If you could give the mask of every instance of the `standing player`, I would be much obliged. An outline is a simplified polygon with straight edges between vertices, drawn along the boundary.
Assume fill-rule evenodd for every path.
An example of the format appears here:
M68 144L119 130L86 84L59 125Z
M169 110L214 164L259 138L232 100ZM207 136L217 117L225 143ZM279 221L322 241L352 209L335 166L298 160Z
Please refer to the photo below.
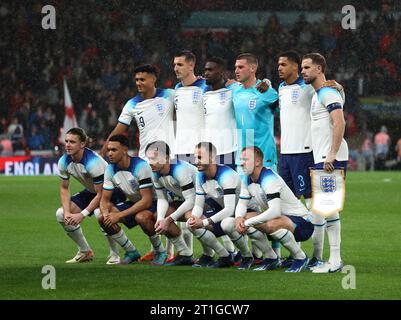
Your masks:
M185 50L178 53L174 57L174 70L178 80L180 81L175 87L175 96L174 100L176 121L176 136L175 150L178 158L193 163L193 154L194 146L198 144L201 140L204 127L204 110L202 98L207 86L205 79L199 78L194 74L194 70L196 62L196 57L192 52Z
M157 70L154 66L148 65L143 65L138 67L134 70L135 76L135 81L138 93L135 97L131 99L126 103L118 120L118 123L112 132L109 137L125 133L134 119L139 132L139 157L145 158L145 147L151 142L158 140L163 140L170 144L174 142L173 104L174 94L174 90L168 89L160 89L155 86L158 76ZM101 151L101 155L105 155L107 151L107 140Z
M117 241L126 251L123 263L128 264L139 259L140 255L134 246L128 239L118 223L124 223L129 229L139 224L145 234L147 234L155 252L152 264L157 265L163 265L167 257L166 249L165 251L159 235L156 234L154 228L155 220L156 204L153 200L153 186L151 178L152 173L150 168L146 161L138 157L130 157L128 154L128 140L123 134L110 137L107 148L110 162L106 169L101 202L100 206L101 214L99 218L99 222L103 229ZM120 203L115 206L110 202L113 190L117 187L121 189L128 199L128 201ZM177 231L172 228L168 231L173 235Z
M66 153L62 156L58 162L59 175L61 179L60 194L62 208L57 209L56 214L57 221L61 224L67 234L77 245L79 249L77 255L65 263L78 263L92 260L93 253L82 231L80 224L85 217L92 214L99 215L99 206L102 193L102 187L105 169L107 165L106 161L93 151L85 147L87 136L83 129L79 128L72 128L66 133L65 142ZM114 240L110 237L106 236L110 246L110 254L107 264L115 264L121 262L118 253L118 249ZM85 187L86 189L70 197L69 189L69 179L71 175ZM113 196L113 201L117 201L117 193Z
M165 234L173 227L179 231L176 222L181 221L185 222L189 218L195 202L195 183L197 171L196 167L184 161L179 160L172 164L170 160L170 148L164 141L156 141L149 144L145 150L148 161L153 172L152 178L157 196L157 220L155 226L156 232L160 234ZM165 265L192 265L194 261L192 257L192 250L187 247L181 235L174 238L170 237L170 239L179 254L176 257L171 263ZM168 196L168 191L176 198L169 202Z
M227 165L235 169L235 153L237 146L236 123L232 99L232 91L225 87L225 76L226 64L224 60L220 58L215 57L207 59L204 69L204 76L206 81L207 87L203 96L204 114L205 120L204 137L204 141L208 141L215 145L217 152L217 163Z
M242 149L246 146L253 145L258 146L265 154L265 166L268 166L276 170L277 162L277 154L274 136L274 113L278 105L278 96L276 91L271 86L266 92L262 93L257 90L257 86L262 82L256 76L258 65L258 60L255 55L248 53L243 53L237 57L235 65L235 75L240 84L234 84L233 93L233 103L235 111L236 123L238 134L238 145L236 159L236 165L240 165L239 157Z
M313 232L313 225L310 221L311 215L302 203L295 196L280 176L272 170L263 166L263 152L257 147L248 147L243 149L241 156L241 166L244 172L247 177L243 181L243 185L240 198L236 211L236 219L230 219L231 230L235 229L236 232L232 231L231 236L236 237L248 233L248 228L253 227L266 234L280 242L290 253L294 259L291 265L286 272L300 272L307 266L308 258L296 242L305 241L310 238ZM258 270L270 270L276 268L280 263L279 257L270 249L269 256ZM261 212L246 212L247 206L251 196L259 205ZM239 243L241 239L236 242Z
M306 207L310 210L311 204L311 189L310 170L314 165L311 136L311 124L310 109L312 98L315 92L314 88L310 85L305 83L299 72L301 64L301 59L297 52L293 51L287 51L280 54L278 60L278 71L281 82L279 88L280 119L281 137L281 146L279 171L280 175L290 188L293 193L299 198L303 196L305 200ZM307 267L312 268L322 263L322 252L324 233L325 220L321 216L315 215L314 217L315 231L312 237L314 244L314 254ZM324 82L324 86L331 86L344 95L342 86L334 81ZM291 258L283 262L283 265L291 263Z
M316 91L312 99L311 110L311 123L312 145L315 165L315 169L323 169L328 172L332 172L335 169L342 168L346 169L348 158L348 146L344 139L345 123L343 112L343 107L344 101L338 91L332 88L324 87L326 62L324 57L318 53L311 53L304 56L302 60L302 74L306 84L311 84ZM327 231L330 248L330 258L327 262L313 269L313 273L321 273L336 272L341 270L343 265L340 257L341 227L339 213L337 213L326 219L327 223L326 227Z

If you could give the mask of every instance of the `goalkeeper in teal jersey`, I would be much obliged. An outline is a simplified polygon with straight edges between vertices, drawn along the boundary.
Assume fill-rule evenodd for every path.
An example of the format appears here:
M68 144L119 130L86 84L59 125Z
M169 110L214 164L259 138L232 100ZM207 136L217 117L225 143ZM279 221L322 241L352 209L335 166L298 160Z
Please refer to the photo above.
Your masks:
M278 95L276 90L271 87L264 93L259 92L256 88L262 80L256 79L256 73L258 65L258 60L253 54L247 53L239 55L236 60L235 67L235 73L237 82L228 87L233 90L233 103L235 111L238 139L238 147L236 157L236 163L239 167L239 158L242 148L249 146L256 146L260 148L265 155L264 165L276 171L277 161L277 153L274 135L274 113L278 105Z

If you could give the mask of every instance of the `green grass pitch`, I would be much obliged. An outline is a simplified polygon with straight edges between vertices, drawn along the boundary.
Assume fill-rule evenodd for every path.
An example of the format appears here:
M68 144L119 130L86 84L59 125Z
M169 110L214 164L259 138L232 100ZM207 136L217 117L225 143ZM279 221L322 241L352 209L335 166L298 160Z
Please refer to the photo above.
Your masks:
M352 265L356 271L356 289L343 289L344 273L318 275L306 271L296 274L284 274L283 270L266 272L240 271L233 268L228 270L195 269L190 267L153 267L148 264L134 264L126 266L109 266L105 264L108 251L105 241L94 218L86 219L82 224L84 232L95 253L95 259L89 263L70 265L63 263L76 253L76 247L63 231L55 218L55 211L59 206L58 177L0 177L1 230L0 235L0 299L142 299L146 300L169 299L334 299L401 299L401 266L400 262L401 234L401 172L376 172L370 173L348 172L345 208L341 215L342 221L342 255L345 265ZM42 285L42 268L46 265L53 265L56 271L56 289L43 290ZM150 244L139 228L135 228L127 233L142 254L149 250ZM310 256L312 251L310 240L302 246ZM196 256L200 256L200 247L194 239ZM77 183L72 183L72 191L80 190ZM326 236L325 247L325 257L329 256ZM282 249L283 257L288 254Z

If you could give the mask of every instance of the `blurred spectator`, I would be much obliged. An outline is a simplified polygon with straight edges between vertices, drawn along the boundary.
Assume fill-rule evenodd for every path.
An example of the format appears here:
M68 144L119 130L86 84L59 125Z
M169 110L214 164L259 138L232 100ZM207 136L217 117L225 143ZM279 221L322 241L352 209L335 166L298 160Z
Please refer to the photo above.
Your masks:
M11 141L5 134L1 134L0 137L0 156L12 156L13 154L12 142Z
M385 168L385 160L386 162L388 156L389 148L391 142L390 137L387 132L388 132L386 126L383 125L380 130L375 136L374 140L375 146L375 158L376 162L375 167L376 168L380 170Z
M19 150L24 149L24 131L23 127L19 122L18 118L14 117L12 120L11 124L9 125L7 133L12 143L13 150Z
M363 141L361 148L361 152L364 159L365 165L365 166L364 170L368 170L370 171L374 170L374 149L373 140L372 142L373 135L371 132L367 132L364 140Z
M34 124L34 126L32 126L31 133L30 137L27 139L27 143L30 150L43 150L45 145L45 139L42 133L37 131L39 130L37 128Z

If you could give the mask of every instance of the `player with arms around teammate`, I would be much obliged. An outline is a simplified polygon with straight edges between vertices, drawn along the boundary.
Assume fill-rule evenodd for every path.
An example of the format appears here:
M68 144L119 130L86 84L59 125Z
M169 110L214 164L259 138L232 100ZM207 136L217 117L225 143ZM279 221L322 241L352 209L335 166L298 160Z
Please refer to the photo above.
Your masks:
M286 51L278 55L278 70L279 76L282 81L279 86L280 121L281 135L281 148L279 174L298 198L304 196L306 206L310 211L312 191L311 187L310 170L314 165L311 136L311 125L310 108L312 99L315 92L314 88L309 84L305 84L303 77L299 74L301 63L301 59L298 53L294 51ZM315 230L312 238L314 245L314 254L307 267L312 268L321 263L322 258L321 256L323 243L325 219L315 214L313 221L315 225ZM342 86L333 80L325 81L323 85L337 89L344 98L344 92ZM282 265L291 263L291 258L288 258Z
M125 133L134 119L139 132L139 156L145 158L145 147L151 142L157 140L163 140L170 144L174 142L173 106L174 90L156 88L156 83L158 76L158 71L153 65L142 65L134 69L135 77L135 83L138 91L137 95L126 103L118 119L118 123L112 132L109 137ZM105 155L107 151L107 140L101 151L101 155Z
M174 70L179 82L175 87L175 96L174 100L176 121L175 150L178 158L193 163L193 147L200 142L202 138L202 133L204 129L204 110L202 98L207 86L205 80L194 75L194 71L196 62L196 58L194 54L186 49L175 54L174 59Z
M344 139L345 123L343 112L343 107L344 101L340 94L335 89L324 87L326 62L324 57L318 53L311 53L304 56L302 60L302 74L306 84L311 84L315 90L311 105L311 123L312 145L315 165L314 169L323 169L328 172L341 168L346 170L348 158L348 146ZM334 215L326 219L327 222L326 227L330 248L330 256L328 262L313 268L313 273L323 273L336 272L341 270L343 265L340 257L341 227L339 213L335 213Z
M102 191L105 169L108 163L97 154L91 150L85 147L87 139L86 133L80 128L72 128L66 133L65 142L65 154L58 160L59 175L61 179L60 192L62 207L57 209L56 216L57 220L62 226L68 235L77 245L79 249L77 255L65 263L78 263L92 260L93 253L82 231L80 224L87 216L92 214L99 215L99 207ZM110 255L107 264L112 264L119 263L118 249L114 241L111 237L107 237L110 247ZM84 190L72 196L70 195L69 186L69 179L71 175L84 186ZM113 200L117 200L118 194L115 192Z
M108 144L108 155L110 162L106 169L102 197L100 205L101 215L99 218L99 222L103 229L117 241L123 248L126 252L122 263L127 264L138 260L140 255L134 246L129 240L118 223L123 223L129 228L139 225L149 238L155 252L152 264L157 265L162 265L167 258L167 254L161 241L160 236L156 234L154 229L155 219L156 204L153 198L153 186L151 178L152 173L150 168L146 161L138 157L130 157L128 154L128 140L123 134L110 137ZM120 188L128 200L115 206L110 202L112 193L115 188Z
M239 157L243 147L251 145L255 145L262 149L265 154L265 166L271 167L276 171L277 159L277 153L274 136L274 113L278 105L278 96L276 91L270 86L266 92L262 93L256 88L262 81L256 78L256 74L258 67L258 60L256 56L250 53L243 53L236 58L235 67L236 80L239 82L229 86L233 91L233 103L235 111L236 123L238 135L238 145L236 159L236 165L240 165Z
M207 87L203 97L205 124L203 141L210 141L216 148L218 152L217 163L227 165L235 169L235 152L237 148L236 124L232 98L232 91L226 87L225 73L226 67L226 62L222 59L217 57L213 57L206 60L204 68L204 76L206 81Z
M253 227L278 241L288 250L294 259L291 265L285 272L300 272L305 268L308 262L308 258L299 246L297 242L305 241L311 237L314 228L312 223L310 222L311 216L305 206L295 196L280 176L272 170L263 166L263 152L257 147L248 147L243 149L241 156L241 166L246 177L243 181L240 198L235 215L237 219L231 221L231 230L235 229L236 233L231 236L243 235L247 233L248 228ZM271 249L269 255L259 270L270 270L275 268L280 264L279 259ZM259 204L260 212L247 212L247 207L251 197Z
M176 225L177 221L185 222L191 214L195 201L195 183L197 171L196 167L184 161L178 160L172 164L170 160L170 148L164 141L154 141L146 147L146 156L153 172L152 178L157 197L157 220L155 225L155 229L158 234L166 234L177 250L178 254L172 262L164 265L192 265L194 262L193 257L192 248L188 248L182 238L180 229ZM175 232L172 236L170 231L172 228ZM168 192L172 197L169 203Z

